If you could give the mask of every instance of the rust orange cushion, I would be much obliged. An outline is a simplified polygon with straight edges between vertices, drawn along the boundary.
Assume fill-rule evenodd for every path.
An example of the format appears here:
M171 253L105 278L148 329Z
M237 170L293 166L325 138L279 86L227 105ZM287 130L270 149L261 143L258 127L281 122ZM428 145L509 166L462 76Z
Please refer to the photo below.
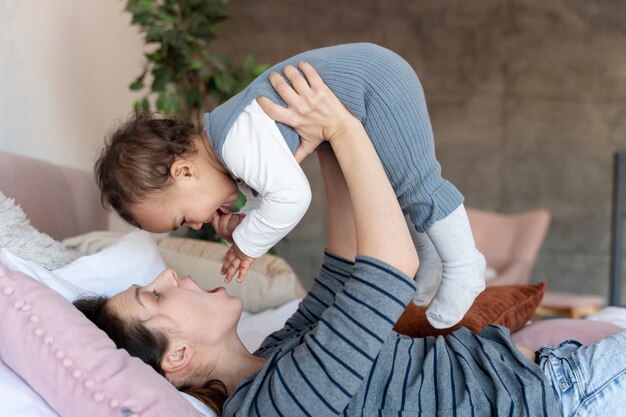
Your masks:
M473 305L460 323L450 328L444 329L437 329L431 326L427 320L425 313L427 307L421 307L410 303L394 327L394 331L413 337L420 337L445 335L461 327L465 327L474 332L478 332L488 324L499 324L508 328L513 332L523 327L530 318L541 301L545 292L546 286L545 281L537 284L531 284L500 286L487 287L476 299Z

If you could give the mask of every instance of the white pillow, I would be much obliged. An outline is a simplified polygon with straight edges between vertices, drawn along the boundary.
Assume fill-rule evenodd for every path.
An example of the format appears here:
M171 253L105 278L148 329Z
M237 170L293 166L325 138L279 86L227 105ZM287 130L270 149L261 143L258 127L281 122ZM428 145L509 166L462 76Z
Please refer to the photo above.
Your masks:
M145 285L152 281L156 276L166 268L157 246L148 233L141 231L134 231L120 239L118 243L92 255L82 257L62 268L50 272L38 264L20 258L6 249L0 249L0 262L12 269L26 274L58 292L65 298L72 301L82 294L87 293L94 293L100 295L112 296L126 289L133 284Z
M112 296L126 289L132 284L145 285L153 281L166 267L159 250L153 238L145 231L138 230L125 235L115 244L91 255L81 257L63 268L58 269L52 272L82 289L82 293L89 292L101 295Z
M56 291L66 299L70 301L74 300L81 292L81 288L69 282L38 264L21 258L5 248L0 248L0 262L9 268L26 274L32 277L41 283Z

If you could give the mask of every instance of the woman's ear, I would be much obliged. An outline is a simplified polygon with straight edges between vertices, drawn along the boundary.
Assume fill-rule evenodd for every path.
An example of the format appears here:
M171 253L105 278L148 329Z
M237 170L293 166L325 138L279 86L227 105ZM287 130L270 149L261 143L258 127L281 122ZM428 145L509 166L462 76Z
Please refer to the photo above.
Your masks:
M197 169L193 163L186 159L182 158L176 158L170 169L170 174L171 178L175 180L179 179L188 178L195 178L197 175Z
M193 356L193 349L185 344L172 345L161 362L161 369L165 372L169 379L177 379L176 376L184 374L187 371Z

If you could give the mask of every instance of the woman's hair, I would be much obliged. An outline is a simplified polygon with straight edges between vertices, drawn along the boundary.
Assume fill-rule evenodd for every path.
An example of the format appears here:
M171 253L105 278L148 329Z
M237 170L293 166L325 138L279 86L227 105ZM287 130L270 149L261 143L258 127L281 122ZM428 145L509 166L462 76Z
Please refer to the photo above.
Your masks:
M101 201L103 205L111 207L126 221L134 226L138 225L131 212L131 206L140 201L150 193L163 190L169 185L170 169L177 157L186 157L197 153L193 140L197 137L195 127L190 123L173 118L167 118L158 113L143 112L136 113L105 138L105 144L95 164L95 176L97 184L101 191Z
M77 299L73 304L80 311L99 328L105 332L113 341L119 349L125 349L130 355L138 358L149 365L161 375L166 376L160 365L169 347L169 341L165 334L156 330L150 330L137 320L133 320L126 322L107 307L108 298L101 296L90 296ZM201 401L214 411L221 416L224 403L228 397L226 387L221 380L212 379L202 385L194 386L187 384L177 386L177 389L190 395Z

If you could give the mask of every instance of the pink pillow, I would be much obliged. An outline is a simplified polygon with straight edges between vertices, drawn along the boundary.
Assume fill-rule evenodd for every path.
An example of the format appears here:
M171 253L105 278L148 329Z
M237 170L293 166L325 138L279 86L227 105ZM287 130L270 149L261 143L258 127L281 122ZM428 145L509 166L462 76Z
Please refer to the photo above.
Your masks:
M607 337L612 334L624 329L612 323L588 320L566 319L551 319L536 322L529 325L512 334L511 339L514 343L526 346L531 349L538 350L544 345L557 346L563 339L575 339L584 344L590 344L600 339Z
M100 416L128 417L135 416L203 416L169 382L140 360L129 356L126 351L117 349L112 341L67 301L58 294L29 277L0 265L0 356L7 365L45 399L47 403L61 415L69 417Z

